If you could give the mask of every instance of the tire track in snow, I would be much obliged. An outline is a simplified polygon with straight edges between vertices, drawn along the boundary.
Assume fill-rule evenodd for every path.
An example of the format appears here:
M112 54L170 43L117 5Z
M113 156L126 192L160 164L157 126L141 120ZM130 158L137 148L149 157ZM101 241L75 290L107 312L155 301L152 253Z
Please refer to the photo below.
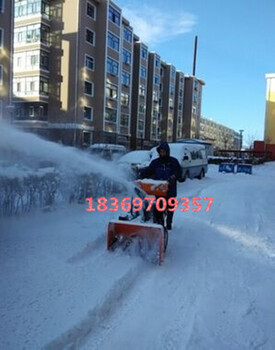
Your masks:
M72 256L66 261L69 263L75 263L80 262L84 260L89 258L93 258L95 256L94 252L98 253L97 250L101 250L100 251L104 250L99 248L103 248L105 243L106 243L106 235L104 235L102 234L94 240L87 243L85 248L81 250Z
M142 273L146 266L142 260L137 265L133 267L122 277L115 281L113 287L109 289L106 296L98 306L90 310L85 318L81 321L52 341L43 347L44 350L78 349L83 345L88 337L94 336L102 330L110 318L127 303L127 298L131 293L140 279L142 278ZM99 337L97 337L97 343L100 343L103 339L104 335L107 336L106 331ZM109 334L110 330L106 329ZM137 292L135 298L137 300Z

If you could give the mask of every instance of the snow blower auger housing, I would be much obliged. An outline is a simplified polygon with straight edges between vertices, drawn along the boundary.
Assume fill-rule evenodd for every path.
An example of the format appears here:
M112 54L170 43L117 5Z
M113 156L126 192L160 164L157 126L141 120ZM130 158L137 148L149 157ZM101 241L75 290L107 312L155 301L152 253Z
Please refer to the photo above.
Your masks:
M117 247L122 247L122 249L127 249L134 241L138 243L138 254L143 255L148 254L161 265L164 259L164 255L168 241L168 234L166 228L162 225L156 222L154 213L155 211L155 200L149 211L149 200L146 200L146 197L165 197L168 190L168 185L167 181L158 181L150 179L136 180L135 193L143 201L143 208L139 211L135 211L132 204L130 211L124 216L120 216L118 220L113 220L108 223L107 232L107 250L113 250Z

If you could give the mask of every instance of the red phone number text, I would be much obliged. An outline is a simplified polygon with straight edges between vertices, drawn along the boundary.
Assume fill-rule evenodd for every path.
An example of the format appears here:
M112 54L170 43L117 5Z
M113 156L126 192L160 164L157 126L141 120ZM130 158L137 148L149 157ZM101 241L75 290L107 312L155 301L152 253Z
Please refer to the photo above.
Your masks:
M199 211L202 209L201 200L208 201L205 211L209 211L210 208L213 202L214 197L203 197L203 199L199 197L193 197L191 203L189 198L185 197L181 197L180 200L174 197L167 199L163 197L156 198L154 197L145 197L144 201L149 201L145 211L150 211L155 203L157 211L164 211L166 210L175 212L179 208L182 212L190 210L190 203L192 206L192 211ZM138 211L142 210L144 206L144 202L141 198L137 197L132 199L132 201L130 197L123 198L120 203L118 198L114 197L109 198L101 197L97 199L97 205L94 206L93 198L91 197L86 199L88 202L88 208L85 210L89 212L98 211L116 211L120 209L127 212L130 211L133 205L133 211ZM109 209L107 204L107 203L109 204Z

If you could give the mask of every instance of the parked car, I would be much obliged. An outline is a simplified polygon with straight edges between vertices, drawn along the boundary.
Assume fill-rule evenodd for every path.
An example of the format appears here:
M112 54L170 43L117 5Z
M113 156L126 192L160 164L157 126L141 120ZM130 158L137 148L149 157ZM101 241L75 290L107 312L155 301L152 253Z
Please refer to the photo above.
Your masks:
M126 153L126 147L122 145L112 144L106 144L102 143L100 144L94 144L89 147L89 152L93 155L97 155L107 160L117 160Z
M127 153L121 157L118 161L118 163L119 167L125 171L131 178L135 178L137 177L137 173L139 169L148 165L150 161L150 152L145 150L135 150L137 151L132 151Z
M185 181L187 177L191 179L196 178L202 179L205 175L208 169L208 162L206 154L205 146L197 144L179 143L169 143L170 151L170 155L176 158L179 162L182 169L182 181ZM151 151L151 161L159 156L155 146Z

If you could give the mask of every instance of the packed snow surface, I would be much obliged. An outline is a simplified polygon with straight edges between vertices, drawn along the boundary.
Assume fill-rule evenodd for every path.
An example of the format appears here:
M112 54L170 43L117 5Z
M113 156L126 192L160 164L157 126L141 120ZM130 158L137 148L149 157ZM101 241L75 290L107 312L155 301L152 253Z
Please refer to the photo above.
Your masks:
M108 221L117 219L118 212L86 212L87 205L65 206L54 211L2 219L0 223L0 349L8 350L67 349L185 349L194 350L209 349L214 350L275 349L275 186L275 162L253 168L253 175L219 173L216 165L209 166L209 171L203 180L188 180L178 186L178 198L187 197L191 208L187 211L181 211L179 206L174 215L173 229L169 234L169 242L163 266L152 264L135 255L130 255L120 250L113 252L106 251L106 229ZM199 197L202 208L198 211L193 211L196 207L192 202L193 197ZM53 158L58 157L50 147L44 154ZM209 202L205 197L213 197L213 203L209 210L205 210ZM98 164L98 170L102 171L105 166ZM72 166L72 160L68 159L68 165ZM25 151L36 152L35 148ZM79 157L78 164L83 164Z

